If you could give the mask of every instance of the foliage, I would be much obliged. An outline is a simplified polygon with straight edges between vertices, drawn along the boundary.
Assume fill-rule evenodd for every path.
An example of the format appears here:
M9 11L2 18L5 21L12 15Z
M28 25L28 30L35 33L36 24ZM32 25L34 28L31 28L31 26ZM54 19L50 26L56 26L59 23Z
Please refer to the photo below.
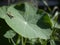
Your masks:
M25 3L19 5L15 4L8 6L4 6L0 7L0 18L4 20L6 24L7 23L8 24L4 25L9 27L8 32L7 30L5 34L4 32L4 37L9 39L9 41L12 45L13 42L13 45L19 45L17 44L26 45L28 43L32 45L33 45L37 42L38 42L42 45L47 45L48 42L50 42L50 45L55 45L55 40L59 40L60 41L58 36L57 38L57 34L60 34L56 31L60 31L57 29L60 29L57 19L58 19L58 14L57 14L53 16L50 16L52 15L48 13L43 10L39 9L35 7L33 7L35 6L30 3L25 2ZM14 40L14 39L17 34L17 39ZM22 6L20 5L23 5L23 9L22 7L21 9ZM21 8L20 10L17 9ZM2 27L3 26L0 27L1 29Z

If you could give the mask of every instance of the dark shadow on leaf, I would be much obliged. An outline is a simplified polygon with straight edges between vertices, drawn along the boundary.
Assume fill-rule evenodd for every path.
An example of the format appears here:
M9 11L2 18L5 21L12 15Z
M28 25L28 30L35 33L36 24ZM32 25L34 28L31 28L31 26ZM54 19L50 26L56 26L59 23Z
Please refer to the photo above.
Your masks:
M19 4L21 5L17 5L16 4L15 9L22 11L25 11L25 5L23 4Z
M45 23L43 20L43 16L38 20L37 25L41 28L46 29L50 28L50 24L49 23Z

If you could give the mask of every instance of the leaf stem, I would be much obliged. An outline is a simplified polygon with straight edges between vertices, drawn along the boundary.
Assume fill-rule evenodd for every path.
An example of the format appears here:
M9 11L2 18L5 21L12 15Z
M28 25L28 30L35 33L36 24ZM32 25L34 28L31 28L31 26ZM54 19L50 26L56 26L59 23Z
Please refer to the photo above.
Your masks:
M16 45L12 38L11 39L11 40L13 44L14 45Z
M17 45L20 41L20 35L18 35L18 39L17 39L16 43ZM18 43L18 41L19 41L19 42Z
M11 40L8 38L9 43L11 43Z
M25 45L26 41L26 39L24 43L24 38L22 36L22 45Z

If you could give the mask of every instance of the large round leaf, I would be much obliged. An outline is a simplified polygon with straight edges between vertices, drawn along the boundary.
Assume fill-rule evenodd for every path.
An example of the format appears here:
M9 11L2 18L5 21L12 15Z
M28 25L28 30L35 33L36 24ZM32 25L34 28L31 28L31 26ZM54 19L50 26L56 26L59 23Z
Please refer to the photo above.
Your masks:
M15 9L13 7L9 7L8 9L8 13L7 11L8 15L6 15L5 20L10 27L20 35L26 38L38 38L45 39L49 39L51 34L51 30L49 29L42 29L35 24L29 23L25 20L23 16ZM11 18L11 16L12 16L12 17ZM30 18L31 18L31 17L30 16Z

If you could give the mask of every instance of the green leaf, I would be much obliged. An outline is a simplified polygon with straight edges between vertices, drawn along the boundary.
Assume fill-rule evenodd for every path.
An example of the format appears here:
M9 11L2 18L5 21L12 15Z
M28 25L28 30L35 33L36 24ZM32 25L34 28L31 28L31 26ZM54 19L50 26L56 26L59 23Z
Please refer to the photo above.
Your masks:
M41 17L37 23L38 26L42 28L52 28L53 27L53 23L51 19L51 15L45 11L41 9L39 9L37 13L40 15L41 15Z
M42 28L51 28L52 26L52 21L49 15L50 14L48 14L45 12L41 12L42 17L41 17L37 23L38 26Z
M44 4L48 7L48 2L47 4L46 0L42 0Z
M60 29L60 24L58 23L56 23L55 26L55 28Z
M51 30L49 29L42 29L35 24L30 23L27 21L25 19L17 10L12 7L10 7L9 6L8 11L7 13L11 12L10 13L10 16L14 16L11 18L7 15L6 16L5 20L10 27L16 32L20 35L26 38L38 38L45 39L49 39L51 34ZM30 16L29 18L31 18Z
M40 15L37 15L37 8L32 5L33 4L25 3L25 12L24 16L25 20L29 22L29 23L36 24L38 20L40 17ZM31 18L30 19L30 17L31 17Z
M52 21L54 25L54 28L60 28L60 24L58 22L58 17L59 13L56 11L54 16L52 17Z
M0 6L0 18L4 18L6 14L6 6L2 6L1 8Z
M8 31L4 34L5 39L6 38L13 38L16 34L14 31L10 30Z
M28 15L35 15L37 11L37 8L32 5L33 4L25 3L25 13Z

